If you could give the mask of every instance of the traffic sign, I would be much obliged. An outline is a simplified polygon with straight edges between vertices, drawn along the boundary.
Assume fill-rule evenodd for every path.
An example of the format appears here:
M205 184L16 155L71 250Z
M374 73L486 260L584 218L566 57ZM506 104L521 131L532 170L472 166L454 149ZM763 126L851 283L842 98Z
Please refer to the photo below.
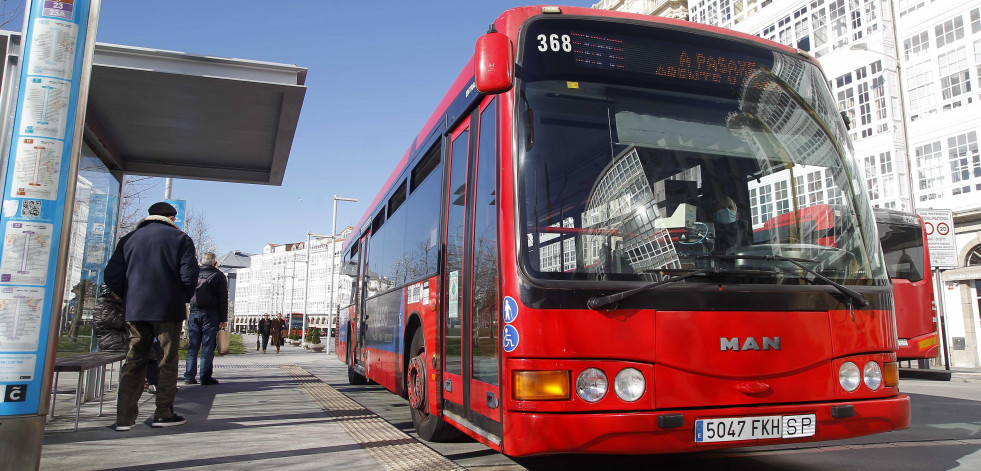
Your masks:
M931 264L935 268L952 268L958 266L956 241L954 235L954 224L951 210L919 209L915 212L923 218Z

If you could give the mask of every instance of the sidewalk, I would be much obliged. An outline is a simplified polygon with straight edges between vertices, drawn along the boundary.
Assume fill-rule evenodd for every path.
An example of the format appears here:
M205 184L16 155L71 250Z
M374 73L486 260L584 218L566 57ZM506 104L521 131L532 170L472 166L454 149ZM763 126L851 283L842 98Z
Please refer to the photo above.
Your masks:
M380 469L461 469L457 465L342 394L321 379L325 374L332 377L346 375L346 367L333 356L287 345L278 356L272 348L265 354L250 349L246 354L216 357L214 377L221 383L213 386L185 385L180 381L175 410L188 419L184 426L156 429L149 427L154 408L154 396L146 393L142 396L138 422L129 432L116 432L111 427L115 420L115 388L106 395L103 417L98 417L99 401L83 405L78 432L71 432L74 422L74 405L68 394L74 386L72 378L62 377L55 419L48 418L42 452L41 469L95 470L207 469L266 470L274 466L289 469L375 470ZM245 346L255 345L255 336L245 336Z

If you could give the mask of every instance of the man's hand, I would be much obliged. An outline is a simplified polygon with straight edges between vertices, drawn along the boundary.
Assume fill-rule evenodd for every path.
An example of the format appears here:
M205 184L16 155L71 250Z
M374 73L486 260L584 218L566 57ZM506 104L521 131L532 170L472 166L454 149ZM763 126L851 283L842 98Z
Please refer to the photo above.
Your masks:
M224 330L227 324L227 322L221 322L219 325L219 330Z

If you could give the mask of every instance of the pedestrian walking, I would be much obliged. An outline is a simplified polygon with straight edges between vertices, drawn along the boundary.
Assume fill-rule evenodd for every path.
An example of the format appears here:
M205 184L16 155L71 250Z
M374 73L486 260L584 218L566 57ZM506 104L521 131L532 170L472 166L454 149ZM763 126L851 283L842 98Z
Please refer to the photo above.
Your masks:
M259 336L257 339L257 351L258 349L258 343L261 337L261 349L264 354L267 348L271 331L271 326L272 322L269 318L269 314L265 313L263 319L259 320L258 327L258 332Z
M270 322L270 334L276 347L276 354L280 353L281 346L284 345L284 340L287 330L286 323L281 314Z
M217 258L213 252L206 252L202 257L197 286L191 299L188 321L188 343L184 379L185 384L197 384L198 357L200 354L200 384L205 385L215 385L220 383L212 377L217 334L227 326L228 288L226 276L216 268Z
M163 352L159 364L158 390L152 427L165 427L182 425L187 421L173 409L177 386L181 326L186 318L186 304L193 296L199 272L193 240L174 224L177 210L165 201L150 205L149 215L138 224L136 229L120 239L105 269L105 284L123 298L125 319L129 336L129 347L125 363L120 374L115 431L129 431L138 417L138 402L143 390L149 353L155 337Z

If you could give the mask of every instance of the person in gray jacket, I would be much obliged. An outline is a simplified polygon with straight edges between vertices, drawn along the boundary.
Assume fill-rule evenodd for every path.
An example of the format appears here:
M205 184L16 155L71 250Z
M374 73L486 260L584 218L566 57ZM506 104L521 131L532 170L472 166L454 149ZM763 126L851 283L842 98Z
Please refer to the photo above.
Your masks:
M177 388L180 334L182 325L186 317L186 304L194 293L199 272L193 240L175 225L176 208L165 202L158 202L149 207L149 215L140 222L135 230L120 239L105 269L105 283L123 298L126 321L130 339L126 360L120 374L115 431L127 431L134 425L138 415L138 401L143 392L146 364L155 337L164 352L159 362L158 391L156 397L156 409L151 427L166 427L185 424L185 418L175 413L173 406Z
M217 333L226 327L228 307L228 286L226 277L217 267L217 256L211 252L206 252L202 257L199 276L195 293L190 302L190 311L188 319L188 344L184 380L186 384L196 384L197 360L200 352L200 384L205 385L215 385L219 383L212 375Z

